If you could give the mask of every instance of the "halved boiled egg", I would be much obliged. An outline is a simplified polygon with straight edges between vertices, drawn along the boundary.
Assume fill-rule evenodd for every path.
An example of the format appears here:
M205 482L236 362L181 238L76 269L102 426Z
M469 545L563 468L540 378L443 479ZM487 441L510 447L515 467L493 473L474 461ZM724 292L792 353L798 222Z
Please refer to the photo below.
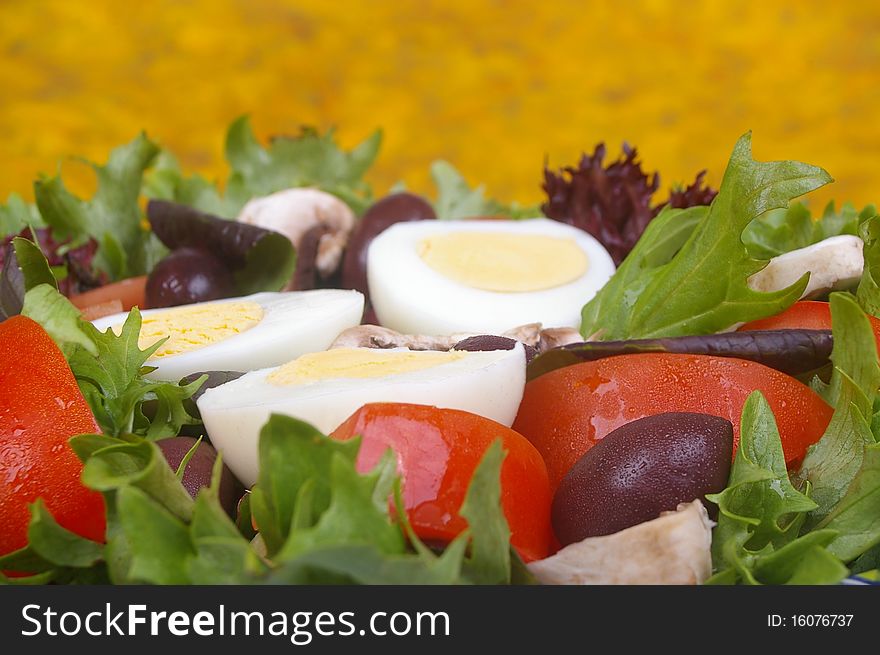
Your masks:
M311 290L297 292L259 293L243 297L219 300L169 308L143 311L139 345L142 350L163 338L169 337L147 361L147 365L157 368L146 377L162 380L177 380L194 372L216 370L245 372L277 365L306 353L322 350L328 347L339 333L360 323L365 299L360 292L345 290ZM114 329L118 334L128 314L117 314L92 321L99 330Z
M531 219L519 221L502 220L416 221L395 224L376 237L368 250L367 273L371 300L380 323L384 326L404 333L438 335L460 332L500 333L516 326L537 322L547 327L579 327L582 308L608 280L615 270L612 258L598 241L580 229L548 219Z
M238 379L206 391L197 402L208 435L236 476L249 487L256 482L258 471L258 443L260 431L272 413L286 414L310 423L328 435L364 404L378 402L402 402L465 410L510 426L515 418L525 385L525 353L521 343L511 350L477 352L463 351L413 351L402 349L343 348L308 354L279 367L251 372Z

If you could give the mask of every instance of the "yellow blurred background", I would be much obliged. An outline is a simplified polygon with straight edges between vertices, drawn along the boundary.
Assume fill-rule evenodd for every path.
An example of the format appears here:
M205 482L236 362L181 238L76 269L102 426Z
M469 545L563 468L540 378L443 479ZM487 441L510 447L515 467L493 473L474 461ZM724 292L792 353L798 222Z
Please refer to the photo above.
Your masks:
M647 170L660 170L663 190L708 167L710 183L717 184L734 141L744 130L753 129L755 154L762 159L796 158L824 166L838 181L816 200L880 201L878 161L880 154L880 4L873 2L685 2L669 0L565 1L437 0L378 2L340 0L32 1L0 0L0 200L13 191L29 196L36 172L54 173L62 157L75 155L103 161L110 148L130 139L141 129L177 154L185 169L225 177L222 146L226 126L240 114L249 113L259 136L297 132L300 125L336 126L343 145L351 147L379 125L386 135L377 163L368 176L378 194L400 179L416 190L433 192L427 173L430 161L444 157L502 201L537 202L545 156L553 167L575 162L581 152L604 140L615 157L623 140L638 146Z

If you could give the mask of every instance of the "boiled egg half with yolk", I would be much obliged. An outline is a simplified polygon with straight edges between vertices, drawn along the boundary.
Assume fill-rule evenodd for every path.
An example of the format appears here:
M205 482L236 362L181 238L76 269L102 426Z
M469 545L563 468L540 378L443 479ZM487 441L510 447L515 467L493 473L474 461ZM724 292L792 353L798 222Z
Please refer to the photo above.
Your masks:
M208 390L196 402L212 444L222 452L225 461L240 480L249 487L256 482L258 473L258 444L260 431L272 413L288 415L310 423L325 434L331 433L364 404L378 402L402 402L465 410L511 426L524 391L526 365L524 347L519 343L511 350L475 352L465 351L413 351L402 349L342 348L304 355L280 367L251 372L238 379Z
M147 359L146 365L157 368L146 376L158 380L178 380L192 373L213 370L246 372L277 365L306 353L326 349L340 332L359 324L363 312L364 296L356 291L330 289L292 292L265 292L242 297L143 311L138 346L143 350L164 338L169 338ZM117 314L92 321L99 330L112 329L119 334L128 314Z
M531 219L522 221L502 220L415 221L395 224L376 237L368 249L367 270L370 297L380 323L384 326L404 333L438 335L466 332L497 334L520 325L539 322L545 326L579 328L582 308L610 278L615 269L612 258L598 241L580 229L550 219Z

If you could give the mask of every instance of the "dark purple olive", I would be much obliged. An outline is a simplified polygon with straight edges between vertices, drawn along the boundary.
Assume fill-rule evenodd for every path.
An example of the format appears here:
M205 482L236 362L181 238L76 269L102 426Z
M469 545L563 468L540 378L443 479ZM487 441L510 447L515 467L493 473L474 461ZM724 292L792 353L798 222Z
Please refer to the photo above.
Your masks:
M462 340L453 346L453 350L466 351L481 351L512 350L515 346L517 341L511 338L494 335L476 335ZM530 345L523 343L527 364L537 355L537 351Z
M370 244L376 236L395 223L435 219L436 215L431 205L423 197L410 193L404 192L389 195L379 200L367 210L354 230L349 240L342 267L342 288L355 289L366 295L368 294L367 273L367 252Z
M704 495L722 491L727 485L733 450L733 426L728 420L712 415L692 413L664 413L630 422L609 433L578 460L562 480L556 492L552 507L552 523L557 537L562 545L578 542L586 538L611 534L658 517L661 512L675 510L679 503L701 499L707 508L716 509L705 500Z
M217 457L217 452L212 446L203 440L194 454L187 464L182 479L182 484L192 497L196 497L200 489L210 485L213 467ZM221 505L228 514L234 517L236 512L238 501L244 491L243 487L234 476L229 468L224 463L222 471L219 488L219 500ZM197 442L197 438L181 436L157 441L156 444L162 451L171 468L176 471L185 456Z
M231 274L221 261L207 252L193 248L181 248L174 251L156 265L147 280L145 294L146 305L151 308L168 307L229 297L235 293Z

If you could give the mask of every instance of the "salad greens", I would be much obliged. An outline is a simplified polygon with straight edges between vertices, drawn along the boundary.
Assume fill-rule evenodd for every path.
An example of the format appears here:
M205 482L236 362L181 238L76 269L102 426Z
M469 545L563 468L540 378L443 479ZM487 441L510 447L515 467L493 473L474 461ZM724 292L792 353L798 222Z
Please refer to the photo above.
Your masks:
M177 162L170 153L163 152L146 180L145 192L148 197L178 202L208 213L226 218L234 218L249 199L298 186L313 186L338 196L361 215L372 202L372 191L362 178L377 156L382 137L379 129L349 152L342 150L336 143L333 129L321 135L314 128L304 128L299 136L276 136L266 148L255 137L248 116L242 116L232 123L226 135L225 154L231 170L223 191L199 175L184 176Z
M176 584L271 583L500 584L512 579L509 533L500 502L500 467L504 456L498 440L485 454L472 479L462 511L470 527L439 555L427 548L409 528L402 509L394 459L386 455L372 472L360 475L354 468L360 441L335 442L298 420L274 414L262 430L260 442L260 477L250 496L264 544L248 540L221 508L217 495L221 462L215 466L213 483L192 500L155 444L135 436L80 435L70 442L85 464L83 483L105 494L108 519L106 546L79 537L58 526L39 501L32 506L29 546L0 559L0 569L33 571L36 578L11 578L6 582L92 582ZM393 512L387 500L392 493L398 500Z
M112 151L106 166L92 165L98 181L98 187L94 196L88 201L80 199L67 190L60 175L41 179L35 183L35 198L42 220L58 234L78 244L91 237L100 244L93 265L116 280L146 273L165 252L160 243L142 226L142 213L138 205L143 175L160 150L157 145L141 134L131 142Z
M713 535L713 559L717 571L710 583L820 584L837 582L848 574L847 564L855 560L862 571L880 540L880 449L863 415L871 412L880 390L880 371L874 334L869 321L850 294L834 293L830 298L833 322L834 348L832 355L834 370L831 383L821 389L836 411L821 441L810 448L798 472L790 478L785 466L779 435L771 410L758 391L751 395L743 410L740 442L726 490L709 498L720 505L719 521Z
M736 144L718 194L679 250L669 254L669 261L648 261L645 254L657 237L666 237L666 230L684 210L668 210L657 217L606 287L584 307L581 331L585 337L597 334L603 339L649 338L714 333L743 322L776 314L797 300L806 286L807 276L780 292L764 293L753 291L748 285L748 278L765 266L766 260L753 259L743 243L742 234L752 220L769 210L786 206L789 200L813 190L831 181L831 177L822 169L799 162L756 162L751 155L751 134L745 134Z
M107 543L95 543L60 527L40 499L32 504L27 547L0 558L0 571L24 571L34 575L0 582L209 584L224 583L502 584L534 582L510 545L510 530L501 508L500 468L505 454L497 440L481 459L460 510L469 528L438 554L421 541L407 521L394 458L387 453L370 473L357 472L358 440L334 441L299 420L274 414L260 431L260 471L257 483L242 501L234 521L217 500L222 460L217 459L212 484L193 499L180 482L182 470L172 471L155 441L177 435L183 426L200 424L192 401L206 377L174 383L149 381L147 359L162 342L142 350L137 342L142 318L135 308L118 331L98 332L58 290L58 274L35 243L21 237L9 240L0 274L0 320L21 313L39 322L60 347L103 433L78 435L69 442L84 464L83 484L103 494L107 511ZM583 309L583 334L609 340L710 334L782 311L800 297L806 278L777 293L757 293L746 283L771 257L837 234L858 234L865 243L865 272L856 293L831 293L833 373L827 384L816 378L811 385L835 409L830 425L796 471L787 471L778 429L769 405L758 391L750 396L742 412L739 445L727 488L709 498L720 507L713 538L714 583L814 584L838 582L851 571L870 571L880 564L880 369L870 315L880 315L880 218L873 207L829 206L816 222L805 207L788 201L831 181L825 170L798 162L755 162L748 133L737 142L719 192L709 206L664 207L651 221L607 285ZM249 199L295 185L313 185L337 195L361 213L373 197L362 177L379 152L380 131L349 152L337 147L332 130L324 135L310 129L260 145L246 116L232 124L225 143L231 172L223 190L198 175L185 177L174 159L142 135L112 152L106 166L94 166L99 189L88 201L70 194L59 175L36 183L36 207L13 195L0 210L0 229L6 234L48 226L71 249L93 239L98 245L94 265L112 280L148 271L165 248L145 226L138 200L141 194L188 205L196 215L234 216ZM431 171L438 190L436 211L441 220L490 214L535 215L534 208L504 207L473 187L447 162L435 162ZM690 195L710 200L699 175Z
M814 219L805 203L793 203L786 208L774 209L758 217L749 224L743 233L742 239L752 257L759 259L768 259L796 249L804 248L830 237L846 234L858 236L861 224L877 214L876 207L870 204L858 212L851 203L845 203L838 213L832 201L825 208L821 217Z

